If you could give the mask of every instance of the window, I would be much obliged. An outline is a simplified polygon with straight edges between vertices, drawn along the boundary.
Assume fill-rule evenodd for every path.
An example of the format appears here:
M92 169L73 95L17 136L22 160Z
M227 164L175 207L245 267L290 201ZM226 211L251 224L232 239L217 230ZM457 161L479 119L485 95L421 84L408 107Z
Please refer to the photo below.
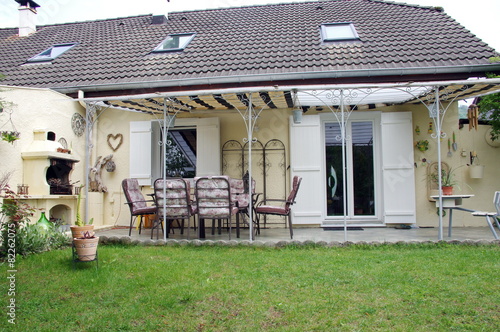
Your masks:
M175 122L175 128L169 130L169 138L170 146L176 146L172 151L175 158L166 164L171 167L167 169L168 176L181 174L185 177L194 175L199 176L212 176L221 174L219 118L178 118ZM159 143L161 139L161 123L155 121L138 121L130 122L130 170L129 177L138 179L140 185L152 185L155 179L162 177L163 164ZM171 132L175 137L170 136Z
M164 162L166 163L166 171L168 177L179 177L194 178L196 175L196 128L189 128L177 129L178 128L168 131L165 149L166 149Z
M72 43L70 44L63 44L55 45L35 56L29 59L28 62L39 62L50 61L56 58L76 45L76 43Z
M338 41L355 40L359 40L359 37L352 23L334 23L330 24L322 24L321 29L322 37L324 42Z
M194 33L190 33L186 34L174 34L170 35L159 45L155 48L154 52L180 51L187 47L187 46L191 41L195 35Z

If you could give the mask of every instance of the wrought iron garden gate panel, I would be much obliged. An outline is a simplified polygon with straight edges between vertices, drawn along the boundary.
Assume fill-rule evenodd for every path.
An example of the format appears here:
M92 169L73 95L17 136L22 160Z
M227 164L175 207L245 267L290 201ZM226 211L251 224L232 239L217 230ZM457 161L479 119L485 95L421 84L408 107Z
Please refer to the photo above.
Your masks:
M277 139L273 139L264 144L259 141L254 141L251 146L253 177L256 181L256 185L255 192L261 194L260 198L280 198L285 199L287 192L287 172L286 151L284 143ZM238 178L243 178L249 167L248 159L249 144L248 142L243 145L239 142L235 140L229 140L224 143L222 150L222 173L231 177ZM262 227L266 227L269 224L277 224L286 223L284 219L279 217L273 218L265 217Z

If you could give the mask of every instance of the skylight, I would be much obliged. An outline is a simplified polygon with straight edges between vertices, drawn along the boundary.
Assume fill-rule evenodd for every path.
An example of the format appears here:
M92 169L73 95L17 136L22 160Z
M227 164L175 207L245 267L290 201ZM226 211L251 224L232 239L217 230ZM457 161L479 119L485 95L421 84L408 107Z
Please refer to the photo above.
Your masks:
M184 34L171 34L155 48L154 52L180 51L187 47L187 46L191 41L195 35L194 33L188 33Z
M333 23L329 24L324 24L321 26L321 30L323 41L327 42L332 41L358 40L359 37L352 23Z
M62 44L54 45L46 50L33 57L28 60L30 62L39 62L50 61L56 58L77 44L75 43L71 43L69 44Z

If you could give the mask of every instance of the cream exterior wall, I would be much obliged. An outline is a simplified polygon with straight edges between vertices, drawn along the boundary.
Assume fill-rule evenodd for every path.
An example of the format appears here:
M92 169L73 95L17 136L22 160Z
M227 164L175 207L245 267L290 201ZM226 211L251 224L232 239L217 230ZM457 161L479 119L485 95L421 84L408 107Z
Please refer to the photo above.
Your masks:
M25 164L21 156L22 152L27 151L35 140L35 131L55 132L56 136L56 142L61 138L65 138L72 153L70 157L81 160L75 164L70 176L72 182L78 181L82 182L84 166L84 154L85 140L84 136L79 137L74 134L71 125L71 116L77 112L84 115L84 109L79 103L62 94L46 89L0 86L0 96L5 102L12 103L12 107L8 107L0 115L0 131L13 130L9 120L8 111L12 110L12 120L16 129L20 133L20 139L11 144L0 140L0 170L2 174L12 172L9 184L12 190L17 191L17 184L24 184L31 185L25 180L33 174L37 174L45 180L45 171L49 162L45 162L45 169L40 169L39 161ZM40 198L42 188L34 186L28 191L32 198L26 201L35 208L48 210L55 206L61 216L73 223L75 216L75 210L76 196L66 196L58 200L54 195L49 199ZM37 220L40 215L40 211L36 211L32 219Z
M80 160L75 166L70 180L84 182L85 146L85 136L77 137L71 129L71 117L76 111L84 116L84 109L80 104L65 96L51 90L11 87L1 87L0 97L14 104L12 119L17 130L21 132L21 139L12 144L0 141L0 168L2 172L13 171L9 185L14 189L23 182L25 173L39 170L24 170L21 152L26 150L34 140L33 130L40 129L55 132L57 140L62 137L66 139L74 157ZM497 166L500 162L500 150L487 144L485 138L490 126L480 125L478 130L469 131L467 124L463 129L458 129L458 113L457 104L452 104L447 112L443 124L443 130L450 138L455 130L458 148L451 158L447 156L447 139L442 140L442 160L454 167L461 166L457 172L457 179L461 183L459 192L474 194L473 198L464 200L463 207L479 210L493 210L492 201L494 191L500 190L500 179ZM105 156L112 154L117 169L113 172L102 171L103 182L109 191L92 198L90 217L97 217L98 224L109 225L128 225L130 216L121 187L121 180L129 176L129 122L153 120L153 116L106 108L99 116L94 132L94 146L91 163L93 165L97 156ZM438 222L435 204L428 199L426 167L421 160L437 161L436 143L427 132L430 120L427 109L422 106L406 105L376 109L383 112L411 111L413 115L413 127L420 126L420 136L413 132L414 141L425 139L429 140L429 150L424 153L414 148L417 219L417 226L437 226ZM273 139L280 139L286 146L286 164L289 165L289 136L288 123L290 115L290 110L265 110L259 116L254 136L263 143ZM220 117L221 147L227 140L238 140L243 146L246 135L245 123L238 112L216 111L202 115L205 117ZM467 166L470 162L469 152L475 150L481 164L486 165L484 177L480 179L470 179ZM468 213L457 211L454 214L454 226L467 226L486 225L482 219L473 217ZM123 134L123 144L114 152L108 143L108 134ZM1 130L10 130L7 113L3 112L0 116ZM283 186L277 177L268 183L268 188ZM200 117L200 114L183 114L178 117ZM47 205L36 201L34 205L42 208ZM262 174L253 173L258 183ZM145 193L151 192L151 188L143 188ZM461 157L462 148L466 153L466 157ZM291 175L288 170L286 174L288 181Z
M451 137L454 130L456 134L458 149L451 158L447 157L447 139L442 140L442 160L454 167L465 165L457 170L457 179L461 183L459 192L475 194L473 198L464 200L463 207L481 210L492 210L493 191L500 190L500 178L494 166L500 162L500 150L487 145L484 136L490 126L480 125L478 131L469 131L467 126L458 130L458 107L456 103L447 110L442 129ZM117 166L115 173L103 172L103 180L109 191L104 194L104 217L106 224L128 225L130 216L128 208L124 203L124 198L121 188L121 180L128 176L129 122L151 120L151 116L109 109L102 114L97 129L97 155L104 156L112 152ZM435 203L428 200L426 167L422 163L422 157L431 162L437 160L436 143L427 132L430 119L427 109L420 105L407 105L402 106L385 107L376 109L383 112L411 111L413 115L413 127L420 126L420 135L413 133L414 141L425 139L429 140L429 150L424 153L414 148L417 218L417 226L438 226ZM289 136L288 123L290 115L290 110L265 110L259 115L254 136L264 144L271 139L280 139L286 146L286 162L289 166ZM244 145L243 139L247 138L245 123L238 112L214 111L202 117L220 117L221 138L221 147L227 140L235 140ZM472 149L476 151L482 164L486 165L484 179L471 179L468 174L469 153ZM454 226L485 226L484 221L465 212L458 211L454 212ZM107 135L121 133L124 137L122 146L114 153L106 143ZM272 178L268 184L268 188L281 188L282 184L279 178ZM253 175L259 184L262 175L255 171ZM461 148L467 151L467 157L460 157ZM193 115L185 114L180 117L200 117L199 114ZM143 193L151 192L151 188L143 188ZM286 175L289 183L290 174L287 170ZM257 193L263 190L257 187Z
M494 211L493 200L494 192L500 190L500 173L498 167L500 163L500 149L488 145L485 139L486 133L492 127L488 125L479 125L477 130L469 130L467 125L460 129L458 115L458 103L453 103L448 109L443 120L442 131L447 134L447 138L441 140L441 159L453 168L460 167L455 171L458 187L454 187L454 193L473 194L474 197L463 200L462 207L474 210ZM422 152L415 148L414 153L416 165L415 174L417 217L417 226L438 226L438 218L435 203L428 200L426 166L421 160L425 158L430 162L437 162L437 143L427 132L430 120L428 110L424 106L411 107L413 114L413 125L415 130L417 124L420 128L420 135L413 133L415 142L426 138L429 142L429 150ZM470 213L462 211L453 211L453 226L459 227L464 226L487 226L483 218L473 217ZM476 151L481 164L485 166L483 179L473 179L469 177L470 151ZM457 151L452 150L452 156L448 158L448 136L451 140L454 131L456 135ZM442 221L447 227L448 215ZM461 150L465 150L465 157L461 156Z

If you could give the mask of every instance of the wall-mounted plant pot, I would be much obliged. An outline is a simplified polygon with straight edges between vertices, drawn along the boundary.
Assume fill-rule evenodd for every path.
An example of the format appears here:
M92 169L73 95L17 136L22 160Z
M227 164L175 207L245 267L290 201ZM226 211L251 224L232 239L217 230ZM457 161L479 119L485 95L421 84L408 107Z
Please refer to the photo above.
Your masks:
M452 195L453 193L453 187L451 186L444 186L443 185L442 190L443 195Z
M484 172L484 165L473 165L469 166L470 177L474 179L478 179L483 178Z

